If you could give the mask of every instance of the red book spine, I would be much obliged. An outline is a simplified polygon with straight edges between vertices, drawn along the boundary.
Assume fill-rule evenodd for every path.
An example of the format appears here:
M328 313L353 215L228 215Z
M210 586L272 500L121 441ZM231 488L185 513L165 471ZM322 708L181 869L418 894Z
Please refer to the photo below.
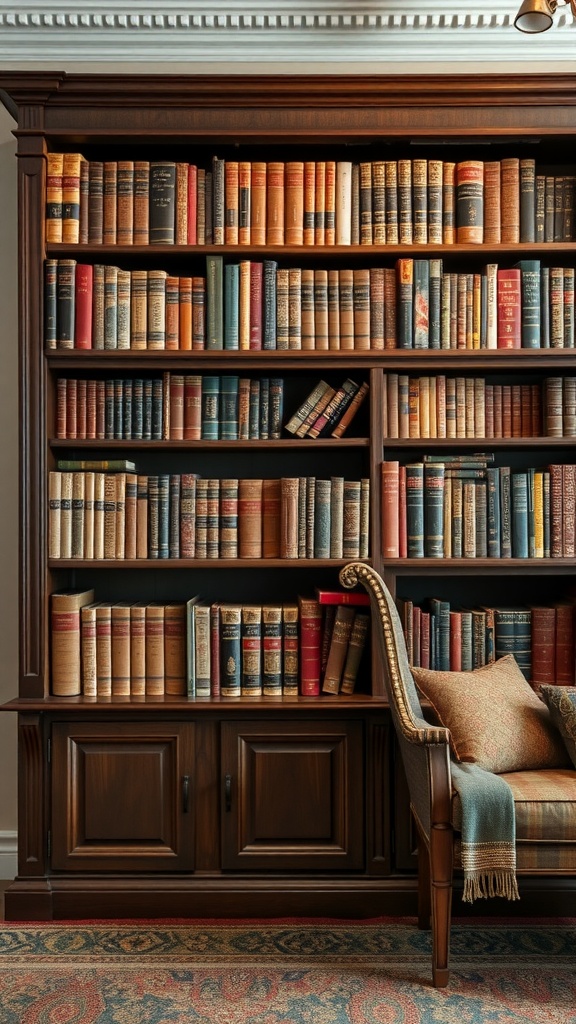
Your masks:
M170 426L169 430L170 440L184 440L184 379L183 375L174 373L170 375L169 386L169 393L170 415L169 420Z
M56 437L59 439L66 439L67 435L67 389L68 381L64 378L59 378L57 382L57 404L56 427Z
M96 439L97 435L96 397L97 395L97 382L93 379L89 379L87 383L86 412L86 435L87 439Z
M575 685L574 618L574 607L569 604L556 606L556 685Z
M363 591L333 591L323 590L316 588L316 594L317 600L322 606L331 605L338 605L342 604L346 605L365 606L370 606L370 599L367 593Z
M96 439L105 439L106 434L105 427L106 400L105 391L105 381L99 380L96 384Z
M532 677L531 681L534 689L538 690L541 685L548 684L554 685L556 681L556 608L543 606L545 607L532 607L531 611L532 669Z
M201 440L201 410L202 388L202 377L194 375L186 375L184 379L184 440Z
M250 266L250 329L249 344L250 350L262 350L262 297L263 275L263 262L251 261Z
M93 295L93 265L77 264L75 279L75 349L92 349L92 317Z
M497 348L521 348L521 269L499 269L497 273Z
M76 435L78 439L86 439L87 405L87 379L80 379L77 383L77 406L76 429Z
M398 461L387 461L382 463L382 470L381 477L382 489L381 500L382 554L384 558L398 558L400 553L399 532L399 480L400 466Z
M66 390L66 437L69 439L76 439L77 435L77 379L68 379Z
M406 471L404 466L400 466L399 475L399 557L403 558L407 558L407 520L406 497Z
M313 599L299 598L300 616L300 693L304 696L318 696L320 692L322 621L322 610L319 602Z

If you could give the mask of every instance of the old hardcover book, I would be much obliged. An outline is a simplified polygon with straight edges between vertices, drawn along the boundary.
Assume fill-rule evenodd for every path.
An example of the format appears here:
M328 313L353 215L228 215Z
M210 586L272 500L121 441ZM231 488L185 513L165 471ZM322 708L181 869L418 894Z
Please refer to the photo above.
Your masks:
M288 603L282 605L282 692L284 696L297 696L299 692L299 606L295 603Z
M300 692L302 696L319 696L320 692L322 610L322 608L316 599L298 596L298 602L300 625L300 645L299 649L300 671Z
M262 558L262 502L263 480L259 479L240 479L239 484L238 509L239 521L239 558Z
M522 348L522 317L521 294L521 271L517 268L498 269L497 274L497 336L498 348Z
M146 646L145 623L145 602L138 602L130 605L130 655L131 695L141 697L146 695Z
M516 243L520 241L520 160L516 157L508 157L501 160L501 220L502 224L501 237L502 243Z
M46 159L46 208L45 237L48 244L62 242L62 214L64 153L48 152Z
M175 696L182 696L186 694L186 604L182 602L170 602L165 605L164 624L165 694Z
M117 167L117 245L132 245L134 240L134 160L119 160Z
M148 160L134 160L133 237L133 244L138 245L147 245L149 241L149 215L150 165Z
M241 693L242 654L241 645L241 622L242 610L241 605L221 604L220 609L220 692L222 697L239 697Z
M176 220L176 162L168 160L150 161L149 196L149 240L151 244L174 244L175 240Z
M226 160L224 172L224 242L228 245L237 245L239 233L239 166L237 160Z
M81 153L65 153L63 157L62 172L62 208L61 212L62 224L61 242L66 243L78 243L80 239L81 166L87 162ZM55 154L48 154L48 174L49 170L50 157Z
M112 695L125 697L130 695L131 689L130 633L130 607L128 603L120 602L111 606L111 623Z
M96 604L89 604L81 607L81 658L82 674L81 693L86 698L97 698L97 663L96 640Z
M266 245L284 245L285 239L285 164L281 161L269 161L267 165L266 178Z
M370 624L370 615L366 613L356 612L352 626L341 680L340 693L348 695L354 692L356 685L363 653L366 645Z
M103 235L102 239L104 244L113 245L117 244L117 161L105 161L103 168Z
M51 594L51 693L56 696L69 696L81 693L81 608L94 602L94 589L82 591L64 591Z
M263 687L262 672L262 607L253 605L243 605L241 611L241 696L246 697L258 696L262 694Z
M146 605L145 616L145 636L146 652L145 656L146 674L146 696L162 696L165 692L165 666L164 633L165 605L158 602L152 602Z
M326 667L322 684L322 693L336 694L339 692L352 626L355 616L354 607L345 605L338 605L336 613Z
M97 668L97 697L109 698L112 694L112 645L111 622L111 605L107 603L98 603L96 610L96 634Z
M465 160L456 164L456 242L461 243L471 243L482 244L484 236L484 162L479 160Z

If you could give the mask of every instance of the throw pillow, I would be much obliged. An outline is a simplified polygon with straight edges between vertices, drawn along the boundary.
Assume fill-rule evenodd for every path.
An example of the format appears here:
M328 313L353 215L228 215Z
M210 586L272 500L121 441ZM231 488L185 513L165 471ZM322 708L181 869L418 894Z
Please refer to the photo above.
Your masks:
M550 711L528 683L511 654L473 671L435 671L416 667L412 669L415 681L422 695L429 700L442 725L450 730L452 750L457 760L475 763L487 770L496 773L565 766L568 762L562 739L551 718Z
M566 748L575 767L576 767L576 687L572 686L541 685L540 692L550 711L552 719L558 728L564 740Z

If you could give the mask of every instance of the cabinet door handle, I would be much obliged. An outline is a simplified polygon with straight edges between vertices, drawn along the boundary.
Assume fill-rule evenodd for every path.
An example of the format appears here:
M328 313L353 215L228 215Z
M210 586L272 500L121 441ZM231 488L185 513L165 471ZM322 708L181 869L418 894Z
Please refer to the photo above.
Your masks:
M182 781L182 810L184 814L188 813L189 809L190 778L188 775L184 775Z
M225 811L230 813L232 802L232 776L226 773L225 778L224 790L225 794Z

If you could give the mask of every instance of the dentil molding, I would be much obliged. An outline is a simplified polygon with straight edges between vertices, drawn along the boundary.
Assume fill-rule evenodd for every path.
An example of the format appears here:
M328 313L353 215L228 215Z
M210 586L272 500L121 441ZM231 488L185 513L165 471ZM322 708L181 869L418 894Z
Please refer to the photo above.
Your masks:
M106 0L96 3L62 0L55 4L0 2L0 62L119 62L128 64L140 61L212 63L216 62L305 63L309 72L320 63L374 62L391 71L390 65L415 61L429 64L445 61L460 63L506 61L534 63L573 59L576 51L576 27L568 8L557 11L553 28L539 36L526 36L512 27L519 1L463 0L458 4L437 0L346 0L294 0L290 3L261 0L231 0L201 4L194 0L161 4L147 0L135 3Z

